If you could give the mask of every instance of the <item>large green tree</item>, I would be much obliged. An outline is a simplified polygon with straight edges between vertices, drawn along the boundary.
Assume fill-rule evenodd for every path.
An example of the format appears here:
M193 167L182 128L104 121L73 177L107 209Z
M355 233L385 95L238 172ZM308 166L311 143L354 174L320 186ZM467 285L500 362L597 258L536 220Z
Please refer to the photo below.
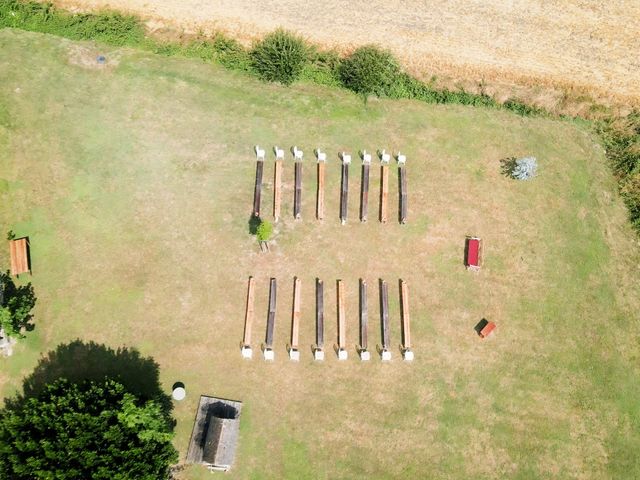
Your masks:
M0 479L64 479L155 480L169 478L169 468L177 459L177 453L171 442L173 421L169 414L154 400L143 401L127 391L123 385L113 380L72 382L61 378L45 386L36 397L10 399L0 413Z

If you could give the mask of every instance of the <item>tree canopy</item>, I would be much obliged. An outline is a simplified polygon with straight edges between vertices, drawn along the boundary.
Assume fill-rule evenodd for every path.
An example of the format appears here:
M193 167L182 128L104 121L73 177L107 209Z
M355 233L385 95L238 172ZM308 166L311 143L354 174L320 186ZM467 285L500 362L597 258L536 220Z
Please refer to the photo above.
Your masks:
M177 453L171 442L173 426L172 417L154 400L143 401L127 391L122 384L110 379L73 383L65 379L59 379L45 386L35 397L9 399L0 413L0 478L19 480L26 479L66 479L153 480L169 478L169 468L177 459Z
M4 331L8 335L22 336L22 330L30 327L29 323L32 318L31 311L34 307L36 302L36 298L31 283L20 286L16 286L8 272L0 272L0 331Z

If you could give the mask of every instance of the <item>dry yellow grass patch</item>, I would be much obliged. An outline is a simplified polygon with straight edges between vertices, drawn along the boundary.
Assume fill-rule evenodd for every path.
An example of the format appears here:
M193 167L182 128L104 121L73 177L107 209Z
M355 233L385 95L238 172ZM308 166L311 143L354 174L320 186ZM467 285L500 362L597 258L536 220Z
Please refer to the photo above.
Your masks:
M198 0L55 0L56 4L69 9L92 10L111 8L141 15L151 31L175 31L190 34L224 31L248 43L280 26L299 32L313 42L345 51L362 44L376 43L389 48L399 56L408 70L426 79L436 74L443 86L464 86L467 90L478 91L482 81L484 90L500 99L516 96L534 104L566 113L588 114L593 103L621 106L640 103L640 2L631 0L597 3L578 0L528 0L524 1L496 0L473 2L462 0L435 0L427 3L416 0L397 2L357 2L330 0L303 2L296 0L268 0L257 2L247 0L206 2Z

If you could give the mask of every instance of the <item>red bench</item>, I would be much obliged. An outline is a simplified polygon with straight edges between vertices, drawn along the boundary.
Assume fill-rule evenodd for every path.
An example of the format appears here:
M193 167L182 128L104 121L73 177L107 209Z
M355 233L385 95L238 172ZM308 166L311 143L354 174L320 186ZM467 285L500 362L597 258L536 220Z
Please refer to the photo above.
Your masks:
M479 333L480 338L486 338L496 327L495 323L489 321Z
M480 268L482 257L482 240L477 237L467 237L465 247L465 265L468 269L475 270L479 270Z
M474 329L480 338L485 338L493 332L496 327L495 323L491 322L484 318L483 317L474 328Z

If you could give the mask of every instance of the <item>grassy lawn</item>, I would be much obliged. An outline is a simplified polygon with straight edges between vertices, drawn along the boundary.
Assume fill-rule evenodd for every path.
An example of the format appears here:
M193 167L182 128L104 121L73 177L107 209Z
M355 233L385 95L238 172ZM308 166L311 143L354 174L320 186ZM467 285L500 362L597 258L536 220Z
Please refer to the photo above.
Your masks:
M42 354L76 338L137 348L160 363L162 380L168 391L175 380L185 382L189 397L176 406L178 450L184 458L200 393L243 400L241 441L235 467L227 478L570 478L636 478L640 476L640 347L639 250L601 152L587 127L570 122L521 117L495 110L375 100L365 106L354 95L305 84L282 88L197 62L76 43L45 35L3 30L0 38L0 227L31 238L34 286L37 293L36 328L9 359L0 359L0 397L14 393ZM386 278L390 287L393 345L400 343L398 277L409 282L416 361L404 365L396 348L391 364L361 364L353 347L346 363L330 354L323 364L313 364L310 347L314 340L314 277L325 279L327 344L335 340L335 279L343 278L347 290L348 342L357 343L357 279L369 280L370 345L379 344L377 278ZM315 165L305 159L302 221L292 221L293 165L289 155L284 170L283 209L271 253L263 255L248 231L255 165L251 146L299 145L310 159L317 145L328 151L325 222L315 222ZM390 223L382 226L376 220L379 168L372 167L369 223L358 223L359 161L351 165L350 223L341 227L338 217L340 172L336 152L400 148L408 156L409 222L403 226L396 223L397 172L390 169ZM269 276L279 279L275 362L242 361L238 347L242 336L247 276L257 277L255 345L264 337ZM292 365L286 357L294 274L302 278L301 363ZM529 154L538 156L542 174L532 182L515 182L500 175L500 158ZM485 263L480 274L467 273L461 263L466 234L483 236ZM481 342L472 327L484 316L498 323L496 334ZM264 213L272 212L272 160L265 165ZM189 467L181 473L183 479L212 478L202 467ZM101 52L110 60L106 68L94 68L95 57ZM8 249L0 249L0 265L8 265Z

